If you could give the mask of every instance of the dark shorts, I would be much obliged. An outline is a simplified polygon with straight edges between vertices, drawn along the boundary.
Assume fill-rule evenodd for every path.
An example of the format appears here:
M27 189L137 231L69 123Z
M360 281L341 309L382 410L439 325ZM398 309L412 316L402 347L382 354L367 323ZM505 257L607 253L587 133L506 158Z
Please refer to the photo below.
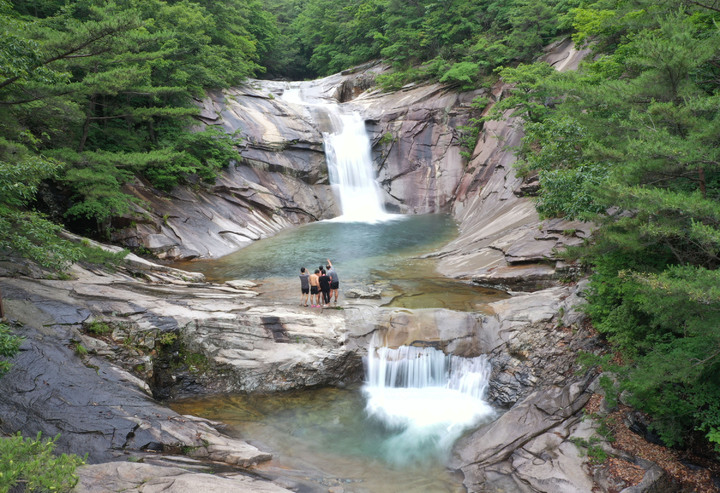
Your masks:
M335 282L331 282L331 287L330 285L331 290L337 290L339 287L339 281L333 281Z
M301 288L301 293L304 294L308 294L309 292L309 288Z
M310 294L318 294L318 286L311 286L310 289Z

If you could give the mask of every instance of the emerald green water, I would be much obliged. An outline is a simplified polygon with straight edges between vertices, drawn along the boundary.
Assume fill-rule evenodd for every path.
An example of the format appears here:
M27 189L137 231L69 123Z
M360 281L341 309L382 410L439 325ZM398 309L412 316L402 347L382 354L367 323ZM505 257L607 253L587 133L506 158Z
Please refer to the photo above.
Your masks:
M182 414L192 414L229 424L228 433L273 454L272 460L257 467L256 472L267 478L289 480L297 485L299 491L314 492L325 492L333 486L340 486L345 493L385 493L406 492L429 493L457 493L465 491L460 477L447 470L444 465L445 460L430 453L422 459L422 449L414 456L415 463L394 465L383 457L383 450L394 433L367 418L364 411L365 403L359 390L326 388L322 389L271 395L225 396L179 401L171 404L172 409Z
M270 238L261 240L234 253L218 259L188 262L177 265L182 269L203 272L209 280L220 282L235 279L248 279L260 282L263 296L295 303L299 289L298 273L301 266L313 270L331 260L340 277L340 294L350 288L374 288L382 290L385 306L412 308L443 308L461 311L484 311L487 303L507 297L506 293L447 278L437 271L435 259L421 257L438 249L458 235L456 225L448 215L426 215L422 216L400 216L393 220L369 224L365 223L323 221L284 231Z
M286 276L294 277L302 266L313 270L330 258L342 276L341 280L368 280L382 275L382 271L396 265L398 260L430 251L453 238L457 233L455 224L448 215L425 215L421 216L397 216L398 219L376 223L366 223L322 221L283 231L272 237L258 241L234 253L216 260L192 262L185 267L202 272L211 280L246 279L261 279Z
M281 394L224 396L194 399L172 403L170 407L183 414L192 414L228 424L230 433L274 454L273 461L258 465L257 472L271 479L282 479L281 484L293 484L296 491L325 493L331 488L345 493L444 492L453 493L465 491L460 478L446 468L448 450L430 442L399 454L400 430L389 428L369 418L365 411L366 401L360 390L328 388ZM340 277L340 305L354 302L343 295L349 288L378 289L383 293L380 305L409 308L441 308L466 311L486 311L488 303L508 297L505 293L444 277L437 269L435 259L426 257L457 236L457 227L450 217L441 215L399 217L390 221L373 223L319 222L285 231L220 259L185 263L180 268L203 272L209 280L221 282L234 279L248 279L257 282L261 298L297 306L300 294L298 277L300 266L313 270L330 258ZM398 455L409 460L398 462Z

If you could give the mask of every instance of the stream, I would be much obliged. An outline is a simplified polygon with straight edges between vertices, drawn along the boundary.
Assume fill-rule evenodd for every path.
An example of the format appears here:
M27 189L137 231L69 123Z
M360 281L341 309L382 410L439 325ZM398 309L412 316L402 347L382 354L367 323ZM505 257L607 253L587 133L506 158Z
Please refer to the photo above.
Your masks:
M484 356L468 359L446 354L431 347L386 347L384 341L373 340L365 358L365 383L359 388L326 388L271 395L228 395L171 402L173 410L227 423L229 433L273 454L273 459L253 469L260 474L300 491L335 491L347 493L463 492L462 478L446 468L453 444L463 433L495 418L496 412L483 400L491 369ZM354 112L346 112L337 103L311 96L308 86L292 82L283 96L289 104L302 105L322 127L330 181L342 207L340 217L287 230L220 259L184 263L179 268L203 272L209 280L220 282L245 278L259 283L260 296L278 303L298 304L300 297L299 268L314 270L330 260L340 277L340 307L348 301L343 294L352 288L381 290L381 306L410 309L433 308L490 313L488 303L508 297L505 293L446 278L437 269L432 253L458 235L454 221L447 215L401 216L386 213L381 191L375 179L369 141L362 118Z

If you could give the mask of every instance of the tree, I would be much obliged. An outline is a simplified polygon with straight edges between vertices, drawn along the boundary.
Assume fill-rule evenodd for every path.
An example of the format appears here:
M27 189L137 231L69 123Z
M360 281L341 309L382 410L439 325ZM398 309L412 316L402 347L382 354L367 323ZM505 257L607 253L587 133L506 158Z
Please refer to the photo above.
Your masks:
M78 466L84 464L84 460L76 455L62 454L58 456L53 453L57 437L47 440L43 440L39 432L35 439L25 439L19 434L6 438L0 438L0 491L16 490L19 486L22 491L35 492L53 491L62 493L71 492L79 480L75 472Z
M217 172L235 158L233 137L213 131L191 132L198 109L193 100L208 87L229 87L262 69L256 61L268 50L277 34L273 18L258 1L223 0L219 2L187 1L182 2L123 0L108 2L82 0L42 10L42 17L22 16L18 14L40 13L37 5L14 8L5 1L0 17L0 25L6 30L0 55L0 104L8 109L0 119L0 135L9 143L18 143L43 162L63 163L48 174L68 196L70 202L63 219L85 234L105 234L113 217L131 210L131 198L122 191L123 184L139 174L161 189L170 189L192 175L211 181Z
M716 27L719 13L697 6L678 7L676 2L637 0L630 2L604 0L575 11L578 39L595 38L598 52L578 73L552 74L521 67L500 72L515 84L514 95L498 108L512 107L526 122L520 162L522 172L538 172L541 186L538 208L543 215L594 220L599 227L591 245L577 252L593 270L587 308L593 323L623 357L621 388L629 389L635 406L652 414L654 428L668 445L683 444L696 430L704 433L706 439L720 447L720 320L717 287L720 282L720 121L720 103L720 34Z

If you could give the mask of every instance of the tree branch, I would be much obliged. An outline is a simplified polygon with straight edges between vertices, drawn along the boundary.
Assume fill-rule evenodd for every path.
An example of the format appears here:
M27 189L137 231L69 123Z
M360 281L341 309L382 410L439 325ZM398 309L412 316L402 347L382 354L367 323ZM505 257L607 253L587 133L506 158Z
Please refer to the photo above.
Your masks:
M6 106L22 104L33 102L53 96L62 96L73 93L75 91L62 91L64 92L49 94L51 95L45 94L34 97L22 100L6 101L0 101L0 106Z
M80 43L44 60L28 70L30 72L58 60L73 57L93 56L97 54L78 55L77 53L87 47L107 37L128 29L132 28L133 24L129 23L118 27L100 29L97 33L91 34L90 38ZM19 80L21 76L17 75L0 82L0 89L1 89ZM102 52L110 50L107 49Z
M696 5L700 7L704 8L718 12L720 12L720 8L708 5L706 5L695 0L686 0L688 1L688 3Z

